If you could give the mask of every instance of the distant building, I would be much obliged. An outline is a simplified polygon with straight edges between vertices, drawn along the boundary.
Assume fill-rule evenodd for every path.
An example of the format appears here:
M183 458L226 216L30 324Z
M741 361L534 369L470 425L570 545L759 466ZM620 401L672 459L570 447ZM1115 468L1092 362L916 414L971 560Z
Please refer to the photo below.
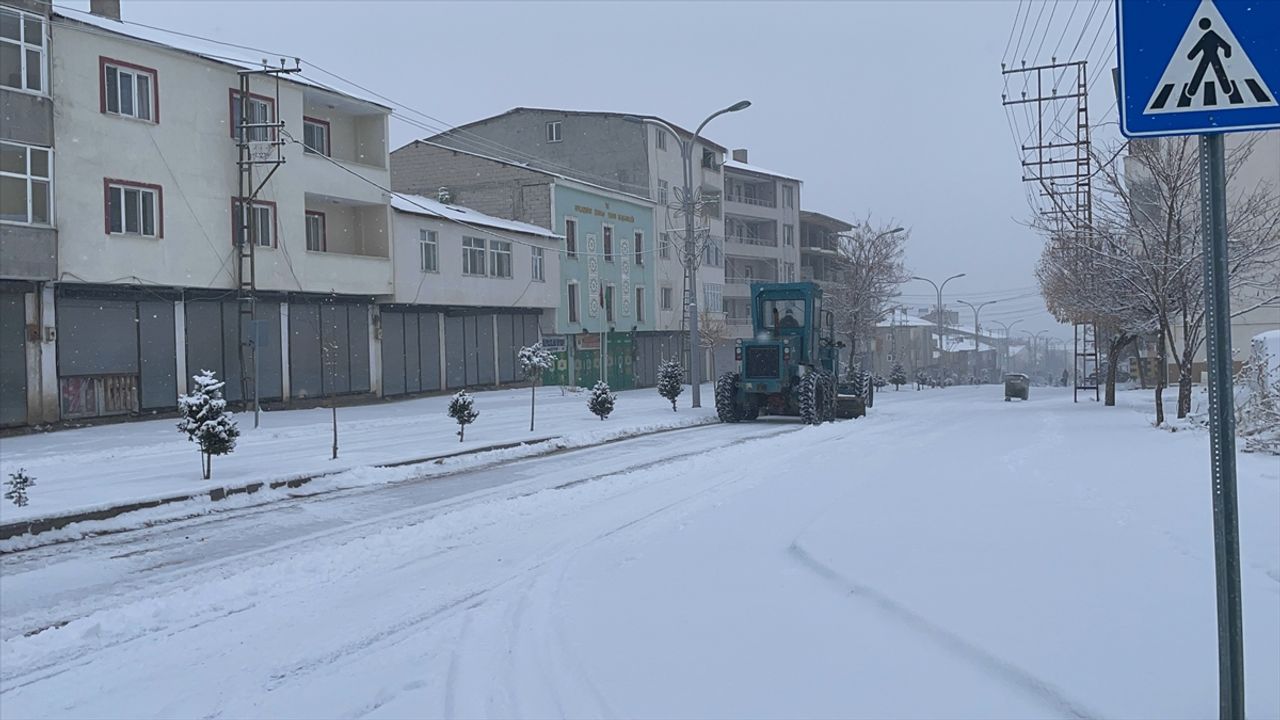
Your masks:
M543 227L564 240L560 248L556 311L544 317L543 334L558 354L557 372L548 375L548 381L589 386L604 375L615 389L656 384L657 365L662 359L678 354L677 333L659 331L658 311L667 300L655 268L653 246L655 203L649 199L505 160L425 141L415 141L391 153L392 183L395 190L423 195L447 193L452 201L487 214ZM602 339L607 338L605 358L601 354Z
M725 315L725 339L716 350L716 370L723 371L732 367L732 341L751 336L750 285L757 282L794 282L800 280L800 180L748 163L747 149L735 149L724 167L724 223L725 227L724 262L725 282L723 296Z
M662 119L650 115L519 107L498 115L475 121L426 139L441 145L505 160L521 166L538 169L655 202L653 236L646 239L655 283L648 290L658 301L653 321L655 331L675 333L687 328L684 313L686 292L682 256L685 221L677 211L684 172L679 139L653 121ZM703 204L696 223L702 248L697 293L699 312L708 313L713 321L723 322L724 255L723 239L725 232L721 201L725 188L722 170L725 148L701 136L693 149L694 188ZM686 140L693 134L673 123L668 123Z

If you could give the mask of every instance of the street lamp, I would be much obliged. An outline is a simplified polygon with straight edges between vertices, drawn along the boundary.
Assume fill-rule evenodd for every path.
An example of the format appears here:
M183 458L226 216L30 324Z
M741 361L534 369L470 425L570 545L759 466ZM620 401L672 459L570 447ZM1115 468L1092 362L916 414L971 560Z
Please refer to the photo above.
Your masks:
M1001 326L1004 330L1004 370L1007 374L1010 368L1009 358L1008 354L1009 348L1009 339L1011 335L1011 329L1023 319L1017 319L1010 323L1005 323L998 321L992 321L996 324Z
M720 115L743 110L751 105L750 100L743 100L713 113L701 122L688 140L683 140L682 133L666 122L656 118L632 116L624 116L627 121L653 124L665 128L679 141L684 169L682 207L685 218L685 269L689 294L688 310L689 318L690 366L690 377L692 388L692 408L700 408L701 360L699 321L697 310L697 278L696 249L694 240L695 226L694 214L696 210L693 194L693 173L692 154L701 132L707 124Z
M937 292L936 319L937 330L939 341L939 360L940 364L942 360L943 344L943 315L942 304L943 290L948 282L957 278L964 277L967 273L959 273L944 280L940 285L927 278L916 276L911 276L911 280L918 280L927 282L934 286Z
M1028 336L1031 340L1032 362L1034 370L1039 368L1039 357L1037 351L1037 342L1040 336L1050 331L1045 330L1039 331L1033 334L1031 332L1023 330L1022 333Z
M975 346L973 363L973 372L975 379L978 373L978 335L980 331L979 318L980 310L987 305L994 304L998 300L992 300L981 303L976 306L970 302L959 300L958 302L969 307L973 311L975 324L974 341Z

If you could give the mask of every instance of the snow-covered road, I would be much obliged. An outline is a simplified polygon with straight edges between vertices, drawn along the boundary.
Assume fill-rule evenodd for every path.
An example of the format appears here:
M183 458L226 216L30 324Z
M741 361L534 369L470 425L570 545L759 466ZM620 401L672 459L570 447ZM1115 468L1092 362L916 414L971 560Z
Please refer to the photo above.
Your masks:
M945 391L881 393L871 418L812 428L766 423L685 430L437 478L278 503L0 557L0 716L9 717L1069 717L1208 717L1217 713L1212 537L1204 434L1153 431L1134 410L1071 404L1068 393L1036 388L1029 403L1001 403L998 388L954 388ZM1241 541L1250 717L1280 717L1280 469L1273 458L1241 457Z

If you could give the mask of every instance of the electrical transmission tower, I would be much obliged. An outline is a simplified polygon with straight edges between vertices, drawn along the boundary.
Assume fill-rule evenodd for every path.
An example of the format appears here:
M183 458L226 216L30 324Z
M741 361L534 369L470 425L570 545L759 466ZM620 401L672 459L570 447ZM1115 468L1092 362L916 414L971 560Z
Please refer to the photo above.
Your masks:
M239 88L234 100L238 103L237 124L235 136L237 144L238 190L233 221L236 225L237 293L239 308L238 332L242 398L245 403L252 403L255 428L259 423L259 393L257 353L264 323L257 319L256 248L262 240L262 231L265 223L268 243L275 218L257 211L254 203L262 189L284 162L282 132L285 125L279 120L278 111L280 107L279 82L282 75L300 72L300 66L286 68L283 59L278 68L268 66L264 59L261 69L248 69L239 71ZM256 76L275 79L275 97L269 106L265 101L272 99L251 92L251 80ZM254 175L258 168L266 172L259 181Z
M1011 68L1001 65L1007 88L1010 80L1022 87L1019 96L1002 95L1003 106L1020 109L1027 114L1032 131L1019 142L1023 181L1035 184L1037 195L1048 203L1037 210L1052 230L1050 251L1076 269L1087 284L1089 277L1083 253L1097 245L1093 234L1092 181L1093 174L1089 117L1087 61L1056 62L1048 64ZM1086 317L1071 318L1074 326L1074 400L1079 401L1080 390L1092 390L1095 401L1099 400L1099 359L1094 319Z

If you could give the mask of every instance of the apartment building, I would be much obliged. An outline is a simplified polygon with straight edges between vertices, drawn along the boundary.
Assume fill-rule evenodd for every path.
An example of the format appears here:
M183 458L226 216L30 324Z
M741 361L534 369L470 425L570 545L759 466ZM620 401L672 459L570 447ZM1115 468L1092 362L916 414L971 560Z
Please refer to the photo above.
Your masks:
M658 330L657 309L663 301L655 261L662 253L654 247L655 203L650 199L526 165L428 141L416 141L391 152L392 187L399 193L450 197L450 201L492 216L537 226L564 240L558 250L555 313L543 319L543 343L557 355L557 368L545 376L548 382L589 386L604 377L616 389L655 384L658 363L678 352L675 334Z
M724 166L725 277L724 304L726 314L727 346L731 348L733 340L751 337L750 284L757 282L793 282L799 280L800 256L799 240L801 180L750 164L747 149L734 149L730 160Z
M800 212L800 238L801 280L814 281L825 287L844 282L844 272L840 258L840 236L852 230L852 224L825 214L806 210Z
M237 51L119 22L119 2L93 2L94 14L60 9L51 16L50 68L55 136L65 138L67 151L53 154L58 272L42 322L55 349L57 414L62 419L173 409L191 374L207 368L228 382L223 390L231 402L253 397L278 401L378 393L380 369L372 320L375 302L393 295L391 212L388 195L387 107L315 84L300 75L250 75L249 97L240 96L241 73L261 68L257 57L227 60ZM261 189L251 203L240 198L239 140L253 143L259 159L270 157L278 140L281 163L268 178L269 164L254 176ZM238 253L251 241L254 261L248 293ZM254 125L241 133L241 104Z
M53 201L54 161L54 109L51 90L49 4L41 0L5 0L0 6L0 427L52 421L57 418L56 385L53 358L52 284L57 278L57 235Z
M382 365L383 395L388 396L508 383L523 380L515 358L520 348L541 341L541 326L552 327L560 300L560 260L563 238L540 226L499 218L444 201L450 198L397 194L392 197L395 256L395 291L391 302L380 305L376 322Z
M675 334L685 327L685 288L682 241L685 231L685 219L678 212L678 189L683 187L684 172L680 144L692 138L691 132L655 116L521 107L427 138L434 143L507 160L655 202L655 236L648 239L657 252L652 261L659 307L652 321L657 331ZM718 322L723 317L724 251L724 222L721 201L724 191L724 147L700 136L692 149L695 191L701 202L697 222L700 263L697 292L699 310Z

